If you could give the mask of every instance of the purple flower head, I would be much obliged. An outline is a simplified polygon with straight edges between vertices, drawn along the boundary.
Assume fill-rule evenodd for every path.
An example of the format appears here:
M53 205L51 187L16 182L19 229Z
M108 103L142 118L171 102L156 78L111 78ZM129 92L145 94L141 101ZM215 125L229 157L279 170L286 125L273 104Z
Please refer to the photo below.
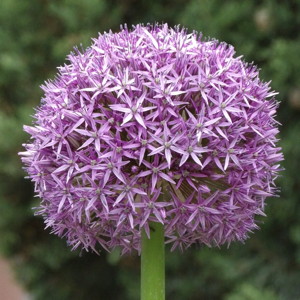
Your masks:
M52 232L65 238L73 248L79 247L96 251L101 247L109 251L118 245L125 254L133 249L140 250L141 230L150 233L151 222L161 222L164 226L166 243L170 243L172 248L184 249L195 243L217 246L237 240L244 241L257 226L255 220L256 215L264 215L264 200L277 193L274 181L280 169L279 163L283 158L277 143L278 123L274 120L277 104L268 83L260 81L257 68L236 57L233 46L213 40L205 40L195 33L189 34L178 26L174 29L164 25L149 26L138 25L131 30L123 27L119 33L106 33L93 40L93 44L83 52L76 50L68 56L69 63L61 67L55 80L49 81L42 87L45 93L41 105L36 112L34 125L23 127L31 135L32 141L25 145L26 151L20 154L29 176L35 184L35 192L42 200L36 212L44 217L47 227L52 227Z

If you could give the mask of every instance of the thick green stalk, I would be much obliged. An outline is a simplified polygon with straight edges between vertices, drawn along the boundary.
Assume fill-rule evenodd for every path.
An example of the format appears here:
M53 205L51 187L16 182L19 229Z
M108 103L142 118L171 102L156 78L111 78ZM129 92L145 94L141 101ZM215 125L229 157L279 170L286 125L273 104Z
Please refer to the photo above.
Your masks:
M150 225L150 240L144 231L142 234L142 238L141 261L141 300L165 300L165 256L164 233L164 229L163 224L151 222Z

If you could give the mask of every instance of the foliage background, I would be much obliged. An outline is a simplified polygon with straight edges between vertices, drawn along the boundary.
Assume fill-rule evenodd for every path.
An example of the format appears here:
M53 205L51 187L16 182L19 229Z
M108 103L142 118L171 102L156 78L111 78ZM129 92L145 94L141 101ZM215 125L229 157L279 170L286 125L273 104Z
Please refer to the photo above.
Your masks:
M267 209L268 218L264 219L261 230L257 232L243 245L236 244L227 249L192 248L184 254L167 252L167 299L181 300L214 299L236 300L243 299L253 300L300 299L300 178L299 174L300 158L300 0L227 1L207 0L84 0L23 0L1 0L0 7L0 251L11 260L19 280L28 290L34 299L80 300L85 299L139 299L139 258L134 256L120 258L117 252L100 256L70 251L62 240L48 234L43 228L42 220L32 216L31 208L39 201L33 197L31 182L25 181L17 153L28 137L22 132L22 124L30 124L34 106L38 105L41 94L39 87L47 78L53 78L57 66L63 64L65 57L75 45L89 46L91 37L96 37L98 31L119 30L119 24L129 24L159 22L167 22L171 25L181 24L191 30L202 31L204 35L218 38L234 45L238 55L244 54L245 60L254 62L262 68L261 77L266 81L272 80L272 87L280 92L278 99L281 103L278 117L281 123L281 145L285 153L284 172L278 181L282 190L280 198L269 199Z

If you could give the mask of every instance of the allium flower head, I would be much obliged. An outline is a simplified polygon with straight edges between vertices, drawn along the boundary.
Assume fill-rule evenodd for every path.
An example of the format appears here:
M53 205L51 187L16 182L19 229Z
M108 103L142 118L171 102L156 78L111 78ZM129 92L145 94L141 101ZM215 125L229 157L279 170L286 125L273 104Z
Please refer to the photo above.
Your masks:
M42 199L36 214L43 215L47 227L51 227L53 233L65 237L73 248L81 247L96 251L100 248L111 249L119 245L123 253L140 248L141 230L150 233L151 222L161 222L164 226L166 243L171 243L173 249L178 248L183 249L195 243L217 246L237 240L244 241L257 226L255 220L256 215L264 215L264 202L267 197L276 194L274 182L280 168L278 162L282 160L281 149L276 146L278 129L275 117L277 104L268 83L260 81L257 68L236 56L233 46L213 40L205 40L195 32L190 34L178 27L172 29L165 24L150 26L138 25L131 30L123 27L119 33L106 33L93 40L92 45L84 51L76 50L68 56L68 63L61 67L55 80L49 81L42 87L45 93L42 102L35 115L35 124L24 128L33 138L21 155L30 178L34 181L36 194Z

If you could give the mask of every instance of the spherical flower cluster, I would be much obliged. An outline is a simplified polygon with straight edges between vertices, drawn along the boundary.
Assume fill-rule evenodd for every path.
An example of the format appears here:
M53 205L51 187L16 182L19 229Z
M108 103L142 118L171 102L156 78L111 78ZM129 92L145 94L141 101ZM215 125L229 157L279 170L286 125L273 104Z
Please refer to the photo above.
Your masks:
M68 56L69 63L61 67L55 80L47 82L43 87L45 95L36 113L34 126L25 126L25 131L31 135L32 141L25 145L26 151L20 154L30 178L34 181L36 194L42 199L37 211L54 233L65 238L73 248L80 247L97 251L102 248L109 250L117 246L125 253L134 249L140 250L141 230L150 235L152 221L164 224L165 242L171 244L171 249L183 249L195 243L217 246L237 240L244 241L256 227L255 215L264 215L264 202L266 197L276 194L274 182L280 168L278 163L282 158L281 149L276 146L278 129L275 117L277 104L268 83L260 81L257 68L236 56L233 46L213 40L206 40L196 33L190 33L178 27L172 29L165 25L139 25L130 30L125 27L118 33L106 33L93 40L92 45L84 51L76 50Z

